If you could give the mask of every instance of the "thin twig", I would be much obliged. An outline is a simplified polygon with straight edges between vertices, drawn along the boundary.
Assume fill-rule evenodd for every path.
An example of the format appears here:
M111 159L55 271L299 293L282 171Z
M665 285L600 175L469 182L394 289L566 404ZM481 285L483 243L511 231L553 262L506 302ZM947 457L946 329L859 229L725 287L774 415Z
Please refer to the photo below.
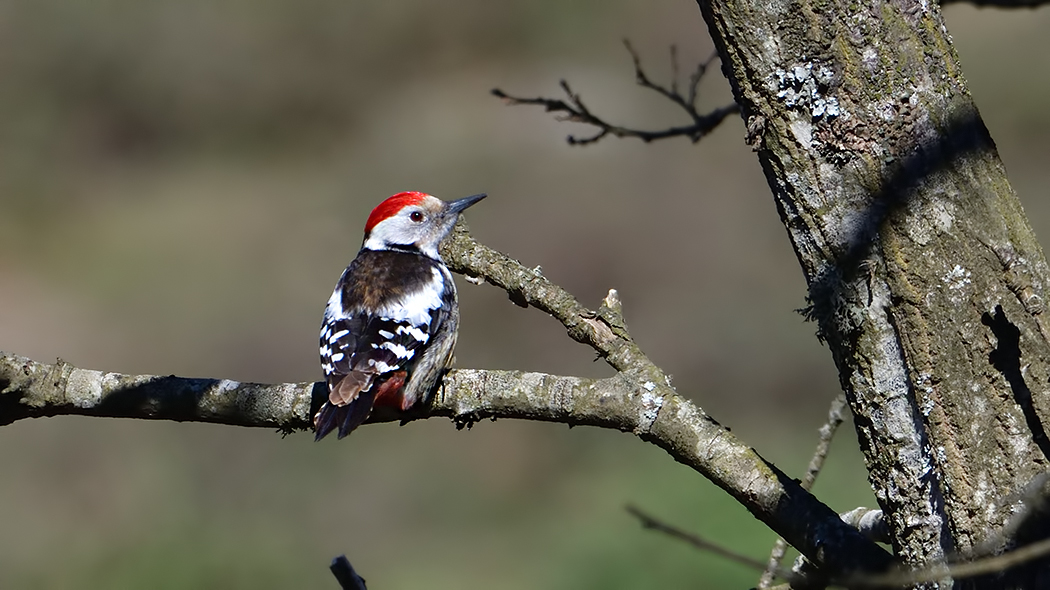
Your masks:
M639 520L643 528L654 530L691 545L696 548L719 556L733 562L761 572L766 566L761 561L732 551L716 543L707 540L694 533L688 532L655 518L632 505L628 505L625 509L630 514ZM789 579L793 577L793 573L786 571L778 571L777 575Z
M674 94L679 94L678 90L679 70L679 62L678 58L677 45L671 43L670 48L671 82L671 89ZM625 38L624 42L630 52L634 54L633 49L630 45L628 40ZM637 59L636 61L636 68L637 66Z
M819 441L801 484L805 490L811 489L825 462L833 438L844 419L844 411L846 407L845 393L839 393L829 407L827 422L819 429Z
M585 106L579 94L573 91L567 81L561 80L559 84L566 96L566 100L542 97L530 98L512 96L499 89L493 89L491 93L512 105L534 105L543 106L546 112L560 113L559 120L591 125L599 129L595 134L587 137L567 136L569 145L585 145L594 143L609 135L620 137L634 137L646 142L673 137L685 136L695 143L711 132L729 115L739 112L739 108L735 103L715 109L708 113L700 113L697 108L698 86L718 53L713 53L708 59L700 63L689 79L687 95L683 95L679 89L679 73L677 48L672 44L671 51L672 80L668 88L653 82L645 72L639 56L630 43L624 39L624 44L632 59L636 82L641 86L657 93L679 106L692 120L692 124L659 130L641 130L612 124L597 116Z
M830 444L838 428L844 420L843 416L846 405L845 393L839 393L833 400L829 408L827 422L820 428L818 443L801 484L803 489L810 490L823 466L830 448ZM770 587L785 555L788 545L783 538L778 538L773 548L766 568L758 583L758 589L765 589Z

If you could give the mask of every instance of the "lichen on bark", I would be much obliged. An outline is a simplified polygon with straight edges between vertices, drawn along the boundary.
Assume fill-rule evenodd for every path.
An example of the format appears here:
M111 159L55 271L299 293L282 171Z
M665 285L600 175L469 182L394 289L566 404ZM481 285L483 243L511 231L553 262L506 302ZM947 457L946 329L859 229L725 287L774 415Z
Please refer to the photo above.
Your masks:
M1048 265L1001 165L993 143L966 88L961 69L937 4L918 0L848 2L755 0L699 1L745 119L757 150L779 211L808 282L811 314L833 355L852 409L874 489L887 516L897 553L912 564L936 562L947 555L988 548L1016 505L1008 499L1045 468L1048 458L1039 442L1040 418L1050 416L1046 388L1050 347L1041 315ZM1019 334L1011 346L1009 326Z

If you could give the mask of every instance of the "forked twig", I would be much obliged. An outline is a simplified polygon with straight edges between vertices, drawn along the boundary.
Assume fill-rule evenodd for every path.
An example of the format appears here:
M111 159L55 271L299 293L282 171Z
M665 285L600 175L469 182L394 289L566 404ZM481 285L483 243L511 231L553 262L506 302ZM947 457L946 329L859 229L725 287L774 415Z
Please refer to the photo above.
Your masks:
M588 137L568 136L567 140L570 145L585 145L594 143L609 135L620 137L634 137L646 142L673 137L685 136L695 143L711 132L729 115L739 112L739 108L735 103L717 108L708 113L700 113L696 105L699 84L716 58L718 53L713 53L708 59L700 63L689 78L687 92L683 95L679 88L679 70L677 48L671 45L672 82L666 87L653 82L644 71L640 58L630 43L625 39L624 44L631 56L635 71L636 82L641 86L656 92L674 103L687 113L692 120L692 124L672 127L660 130L642 130L612 124L597 116L586 107L580 96L572 90L567 81L561 80L559 84L566 96L565 100L544 97L528 98L511 96L499 89L493 89L491 93L512 105L534 105L543 106L546 112L561 113L559 120L587 124L599 128L595 134Z

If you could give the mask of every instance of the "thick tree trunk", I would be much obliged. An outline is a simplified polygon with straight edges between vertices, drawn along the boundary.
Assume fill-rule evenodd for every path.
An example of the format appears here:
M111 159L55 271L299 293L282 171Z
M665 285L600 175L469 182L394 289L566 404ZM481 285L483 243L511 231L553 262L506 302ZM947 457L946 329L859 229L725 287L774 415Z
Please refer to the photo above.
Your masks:
M1047 265L965 83L937 4L923 0L840 2L768 0L700 0L701 5L789 235L810 286L811 312L835 359L854 415L874 490L892 529L895 550L907 563L934 563L949 555L1001 549L1026 539L1001 539L1025 486L1046 469L1050 448L1042 423L1050 416L1050 347L1044 311Z

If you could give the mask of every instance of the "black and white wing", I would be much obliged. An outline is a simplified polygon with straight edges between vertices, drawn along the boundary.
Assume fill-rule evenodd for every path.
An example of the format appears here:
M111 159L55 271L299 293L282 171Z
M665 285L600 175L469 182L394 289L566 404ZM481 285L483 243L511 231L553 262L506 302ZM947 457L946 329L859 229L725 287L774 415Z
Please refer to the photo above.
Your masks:
M320 409L314 419L316 436L319 440L338 427L338 438L344 437L366 420L375 404L390 404L405 409L415 401L401 398L402 390L433 334L438 331L449 307L445 272L428 260L420 260L431 279L390 286L391 279L370 271L364 253L346 269L327 305L320 333L320 357L329 390L329 399Z

